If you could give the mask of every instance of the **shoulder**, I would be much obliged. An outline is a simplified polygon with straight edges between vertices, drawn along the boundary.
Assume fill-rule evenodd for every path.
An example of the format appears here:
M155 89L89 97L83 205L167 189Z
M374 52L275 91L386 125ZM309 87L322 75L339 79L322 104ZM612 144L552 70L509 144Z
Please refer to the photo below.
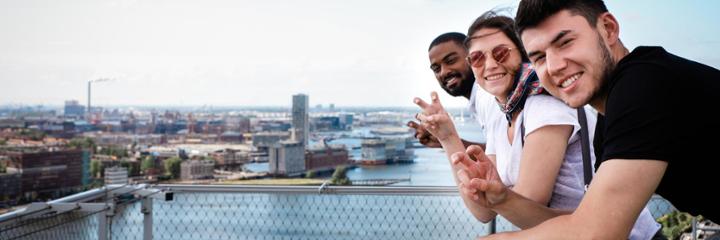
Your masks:
M609 89L611 94L625 93L625 90L632 91L646 89L642 92L655 93L669 91L668 87L673 85L673 79L678 77L676 73L678 67L681 62L663 49L658 47L639 47L619 61L613 72L608 79Z
M577 128L579 127L576 110L570 107L563 102L556 98L548 95L532 95L527 100L523 112L523 120L526 131L526 135L539 128L550 125L571 125Z
M570 107L560 100L556 98L549 95L533 95L527 98L523 111L526 117L537 118L541 119L544 118L552 118L554 114L564 114L573 113L576 111Z

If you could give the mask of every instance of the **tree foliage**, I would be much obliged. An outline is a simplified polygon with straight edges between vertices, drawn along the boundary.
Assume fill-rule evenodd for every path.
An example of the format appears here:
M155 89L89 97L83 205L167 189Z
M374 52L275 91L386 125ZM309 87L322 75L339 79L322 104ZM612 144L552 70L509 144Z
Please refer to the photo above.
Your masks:
M85 149L90 149L94 152L96 145L93 139L85 137L86 138L75 138L71 140L67 143L69 147Z
M19 133L20 136L26 137L34 141L39 141L44 139L46 135L46 133L36 129L29 129L25 128L27 129L21 129Z
M682 212L676 210L664 215L657 219L658 222L663 225L662 230L663 235L669 239L679 239L682 234L691 230L692 226L692 222L693 216L688 213ZM698 221L702 220L702 216L698 217Z
M346 174L347 174L348 168L344 166L338 166L335 170L331 178L331 183L334 185L351 185L352 183Z
M165 175L170 176L171 179L176 179L180 176L180 172L182 159L178 157L174 157L167 159L164 161Z
M135 164L133 164L130 162L123 160L124 161L120 161L120 166L126 168L128 171L129 176L136 176L140 175L139 172L139 170Z
M147 174L147 170L155 168L155 157L148 155L142 160L141 165L141 169L140 169L143 173Z
M129 156L128 152L126 148L121 146L105 146L100 149L99 153L102 154L107 155L114 156L118 158L124 158Z
M90 172L93 178L102 177L103 173L104 175L104 170L100 161L94 160L90 162Z

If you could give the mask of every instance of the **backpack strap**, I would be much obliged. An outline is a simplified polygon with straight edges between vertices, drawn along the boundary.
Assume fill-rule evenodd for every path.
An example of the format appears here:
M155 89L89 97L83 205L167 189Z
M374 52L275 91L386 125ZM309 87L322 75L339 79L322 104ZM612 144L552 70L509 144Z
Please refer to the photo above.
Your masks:
M521 131L521 147L524 148L525 132L524 121L521 121L520 129Z
M589 135L589 131L587 122L587 118L585 112L584 107L578 107L577 112L578 116L581 127L580 131L581 137L582 156L583 162L583 171L584 175L585 191L587 191L589 185L592 179L592 167L590 154Z

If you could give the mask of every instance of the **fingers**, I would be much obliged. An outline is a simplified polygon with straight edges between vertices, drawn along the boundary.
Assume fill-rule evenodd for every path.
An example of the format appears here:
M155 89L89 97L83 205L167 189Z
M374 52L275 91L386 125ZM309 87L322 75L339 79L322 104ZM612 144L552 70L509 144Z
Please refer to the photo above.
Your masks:
M472 199L473 200L478 200L479 198L479 197L476 193L477 189L476 191L474 188L467 187L467 185L463 183L461 183L457 186L459 186L459 190L461 194L466 196Z
M467 170L461 169L457 171L456 175L458 179L458 182L463 183L469 184L471 179L466 171Z
M489 162L490 160L487 156L484 151L480 146L476 145L470 145L466 150L466 154L473 157L473 158L479 162Z
M438 92L432 91L431 94L431 99L433 103L434 104L441 105L438 94L436 93Z
M408 121L406 125L409 127L417 130L419 126L419 124L413 121Z
M497 181L481 179L477 178L474 178L470 180L470 181L467 185L468 187L476 189L482 192L494 193L497 194L502 192L505 187L503 184Z
M425 109L430 105L426 103L426 102L419 98L415 97L413 101L414 103L423 109Z
M477 191L476 188L468 186L470 185L471 179L468 174L463 168L456 173L456 175L458 179L458 186L461 193L468 196L472 196L473 199L476 199L477 197L474 193Z
M465 152L458 152L451 155L452 164L458 166L456 165L460 165L466 169L472 169L474 163Z
M417 115L416 113L416 117L420 122L421 120L421 126L426 129L437 129L438 125L437 127L438 124L435 119L437 119L437 117L431 116L429 116L423 113L418 113Z

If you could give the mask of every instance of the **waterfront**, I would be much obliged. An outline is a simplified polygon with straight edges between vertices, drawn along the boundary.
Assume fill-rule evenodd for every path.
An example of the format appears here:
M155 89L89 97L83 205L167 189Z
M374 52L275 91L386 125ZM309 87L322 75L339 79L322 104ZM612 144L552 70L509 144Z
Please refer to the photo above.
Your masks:
M404 181L392 185L397 186L455 186L450 169L451 169L445 153L442 149L420 147L413 150L415 153L414 163L408 164L398 164L367 166L359 166L348 171L347 175L352 180L377 179L409 179L409 181ZM484 133L480 126L468 120L457 124L460 136L466 139L477 142L485 142ZM359 159L361 149L352 149L360 146L362 139L354 138L340 138L329 142L332 144L345 144L350 150L350 157L353 159ZM247 168L253 171L267 171L268 167L268 163L255 163L247 165ZM360 128L351 132L360 135L369 136L369 128Z

